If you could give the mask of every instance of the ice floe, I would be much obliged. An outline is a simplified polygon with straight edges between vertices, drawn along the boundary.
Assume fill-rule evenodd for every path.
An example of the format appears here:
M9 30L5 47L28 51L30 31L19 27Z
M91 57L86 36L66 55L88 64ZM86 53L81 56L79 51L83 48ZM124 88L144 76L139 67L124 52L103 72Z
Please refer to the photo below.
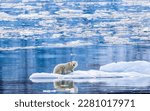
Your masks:
M19 50L30 49L45 48L59 48L70 47L74 47L89 46L94 44L91 42L87 42L80 40L75 40L77 41L73 41L64 43L43 43L42 45L38 46L32 46L20 47L22 46L18 47L8 47L4 48L0 47L0 51L4 51Z
M119 62L118 64L114 63L102 66L100 70L93 70L83 71L79 70L67 75L62 75L50 73L34 73L31 75L29 79L33 82L54 82L58 80L73 80L74 82L81 83L87 82L91 83L100 82L105 83L105 85L110 86L134 86L138 87L149 86L150 82L150 63L145 61L135 61L133 62Z
M65 13L69 14L73 13L74 14L82 14L84 12L82 10L78 10L66 9L62 9L62 10L55 12L58 14L67 14Z
M143 74L150 74L150 62L144 61L132 61L128 62L121 62L111 63L100 67L101 72L102 71L109 72L135 72Z
M134 5L140 5L145 6L149 6L150 4L149 0L141 0L143 1L139 0L122 0L123 4L131 6Z
M124 38L114 37L105 37L104 39L106 43L113 44L132 44L134 43L130 42L128 38Z
M36 0L24 0L15 3L3 0L3 1L0 5L2 9L0 13L0 20L2 24L0 31L0 38L15 38L15 37L10 35L15 35L17 32L18 36L16 38L22 38L27 39L23 36L32 36L37 35L39 38L45 36L49 39L48 33L51 38L67 37L68 38L80 38L103 37L105 41L102 42L112 44L130 44L132 45L137 43L141 43L141 41L145 41L149 40L150 31L149 22L149 8L147 7L149 4L149 0L130 0L114 1L110 1L78 2L54 2L50 3L45 1L36 3ZM114 9L106 9L110 6L115 6ZM90 10L91 8L92 13L87 13L86 11ZM53 10L49 9L51 4L53 6ZM55 0L58 1L66 1L64 0ZM114 10L116 6L117 10ZM138 38L138 41L134 40ZM147 43L142 45L148 45Z
M16 17L14 16L12 16L4 12L0 12L0 20L3 21L15 21L16 19Z

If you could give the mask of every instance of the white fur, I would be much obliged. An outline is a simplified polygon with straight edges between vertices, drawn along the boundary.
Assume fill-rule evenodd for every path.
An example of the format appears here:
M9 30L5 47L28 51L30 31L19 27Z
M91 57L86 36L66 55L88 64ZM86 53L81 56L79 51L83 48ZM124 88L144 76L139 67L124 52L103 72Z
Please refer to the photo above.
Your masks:
M78 66L78 62L76 61L72 61L70 62L56 65L53 71L53 73L60 74L68 74L74 71L74 69Z

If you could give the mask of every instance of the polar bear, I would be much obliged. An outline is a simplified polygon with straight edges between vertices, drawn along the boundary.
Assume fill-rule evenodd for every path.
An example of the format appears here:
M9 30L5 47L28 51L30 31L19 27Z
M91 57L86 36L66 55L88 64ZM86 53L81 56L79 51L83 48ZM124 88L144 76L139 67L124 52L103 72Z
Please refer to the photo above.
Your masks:
M53 73L58 74L65 74L63 75L68 74L74 71L74 69L78 66L78 62L76 61L73 61L69 62L61 64L56 65L53 71Z

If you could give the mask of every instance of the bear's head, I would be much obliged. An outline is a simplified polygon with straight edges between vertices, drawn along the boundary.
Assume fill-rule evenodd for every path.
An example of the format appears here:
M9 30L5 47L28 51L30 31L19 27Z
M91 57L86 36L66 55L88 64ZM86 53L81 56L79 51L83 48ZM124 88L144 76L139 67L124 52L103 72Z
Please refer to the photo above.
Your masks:
M74 68L76 68L78 66L78 62L76 61L72 61L68 63Z

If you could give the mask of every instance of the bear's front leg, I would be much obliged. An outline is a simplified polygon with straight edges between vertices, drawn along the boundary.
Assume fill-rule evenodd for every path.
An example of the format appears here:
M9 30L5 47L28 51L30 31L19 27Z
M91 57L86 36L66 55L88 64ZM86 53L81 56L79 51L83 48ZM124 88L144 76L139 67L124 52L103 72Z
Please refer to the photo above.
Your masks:
M62 68L61 74L64 75L65 75L65 67L63 65Z
M72 72L74 72L73 68L71 71Z

